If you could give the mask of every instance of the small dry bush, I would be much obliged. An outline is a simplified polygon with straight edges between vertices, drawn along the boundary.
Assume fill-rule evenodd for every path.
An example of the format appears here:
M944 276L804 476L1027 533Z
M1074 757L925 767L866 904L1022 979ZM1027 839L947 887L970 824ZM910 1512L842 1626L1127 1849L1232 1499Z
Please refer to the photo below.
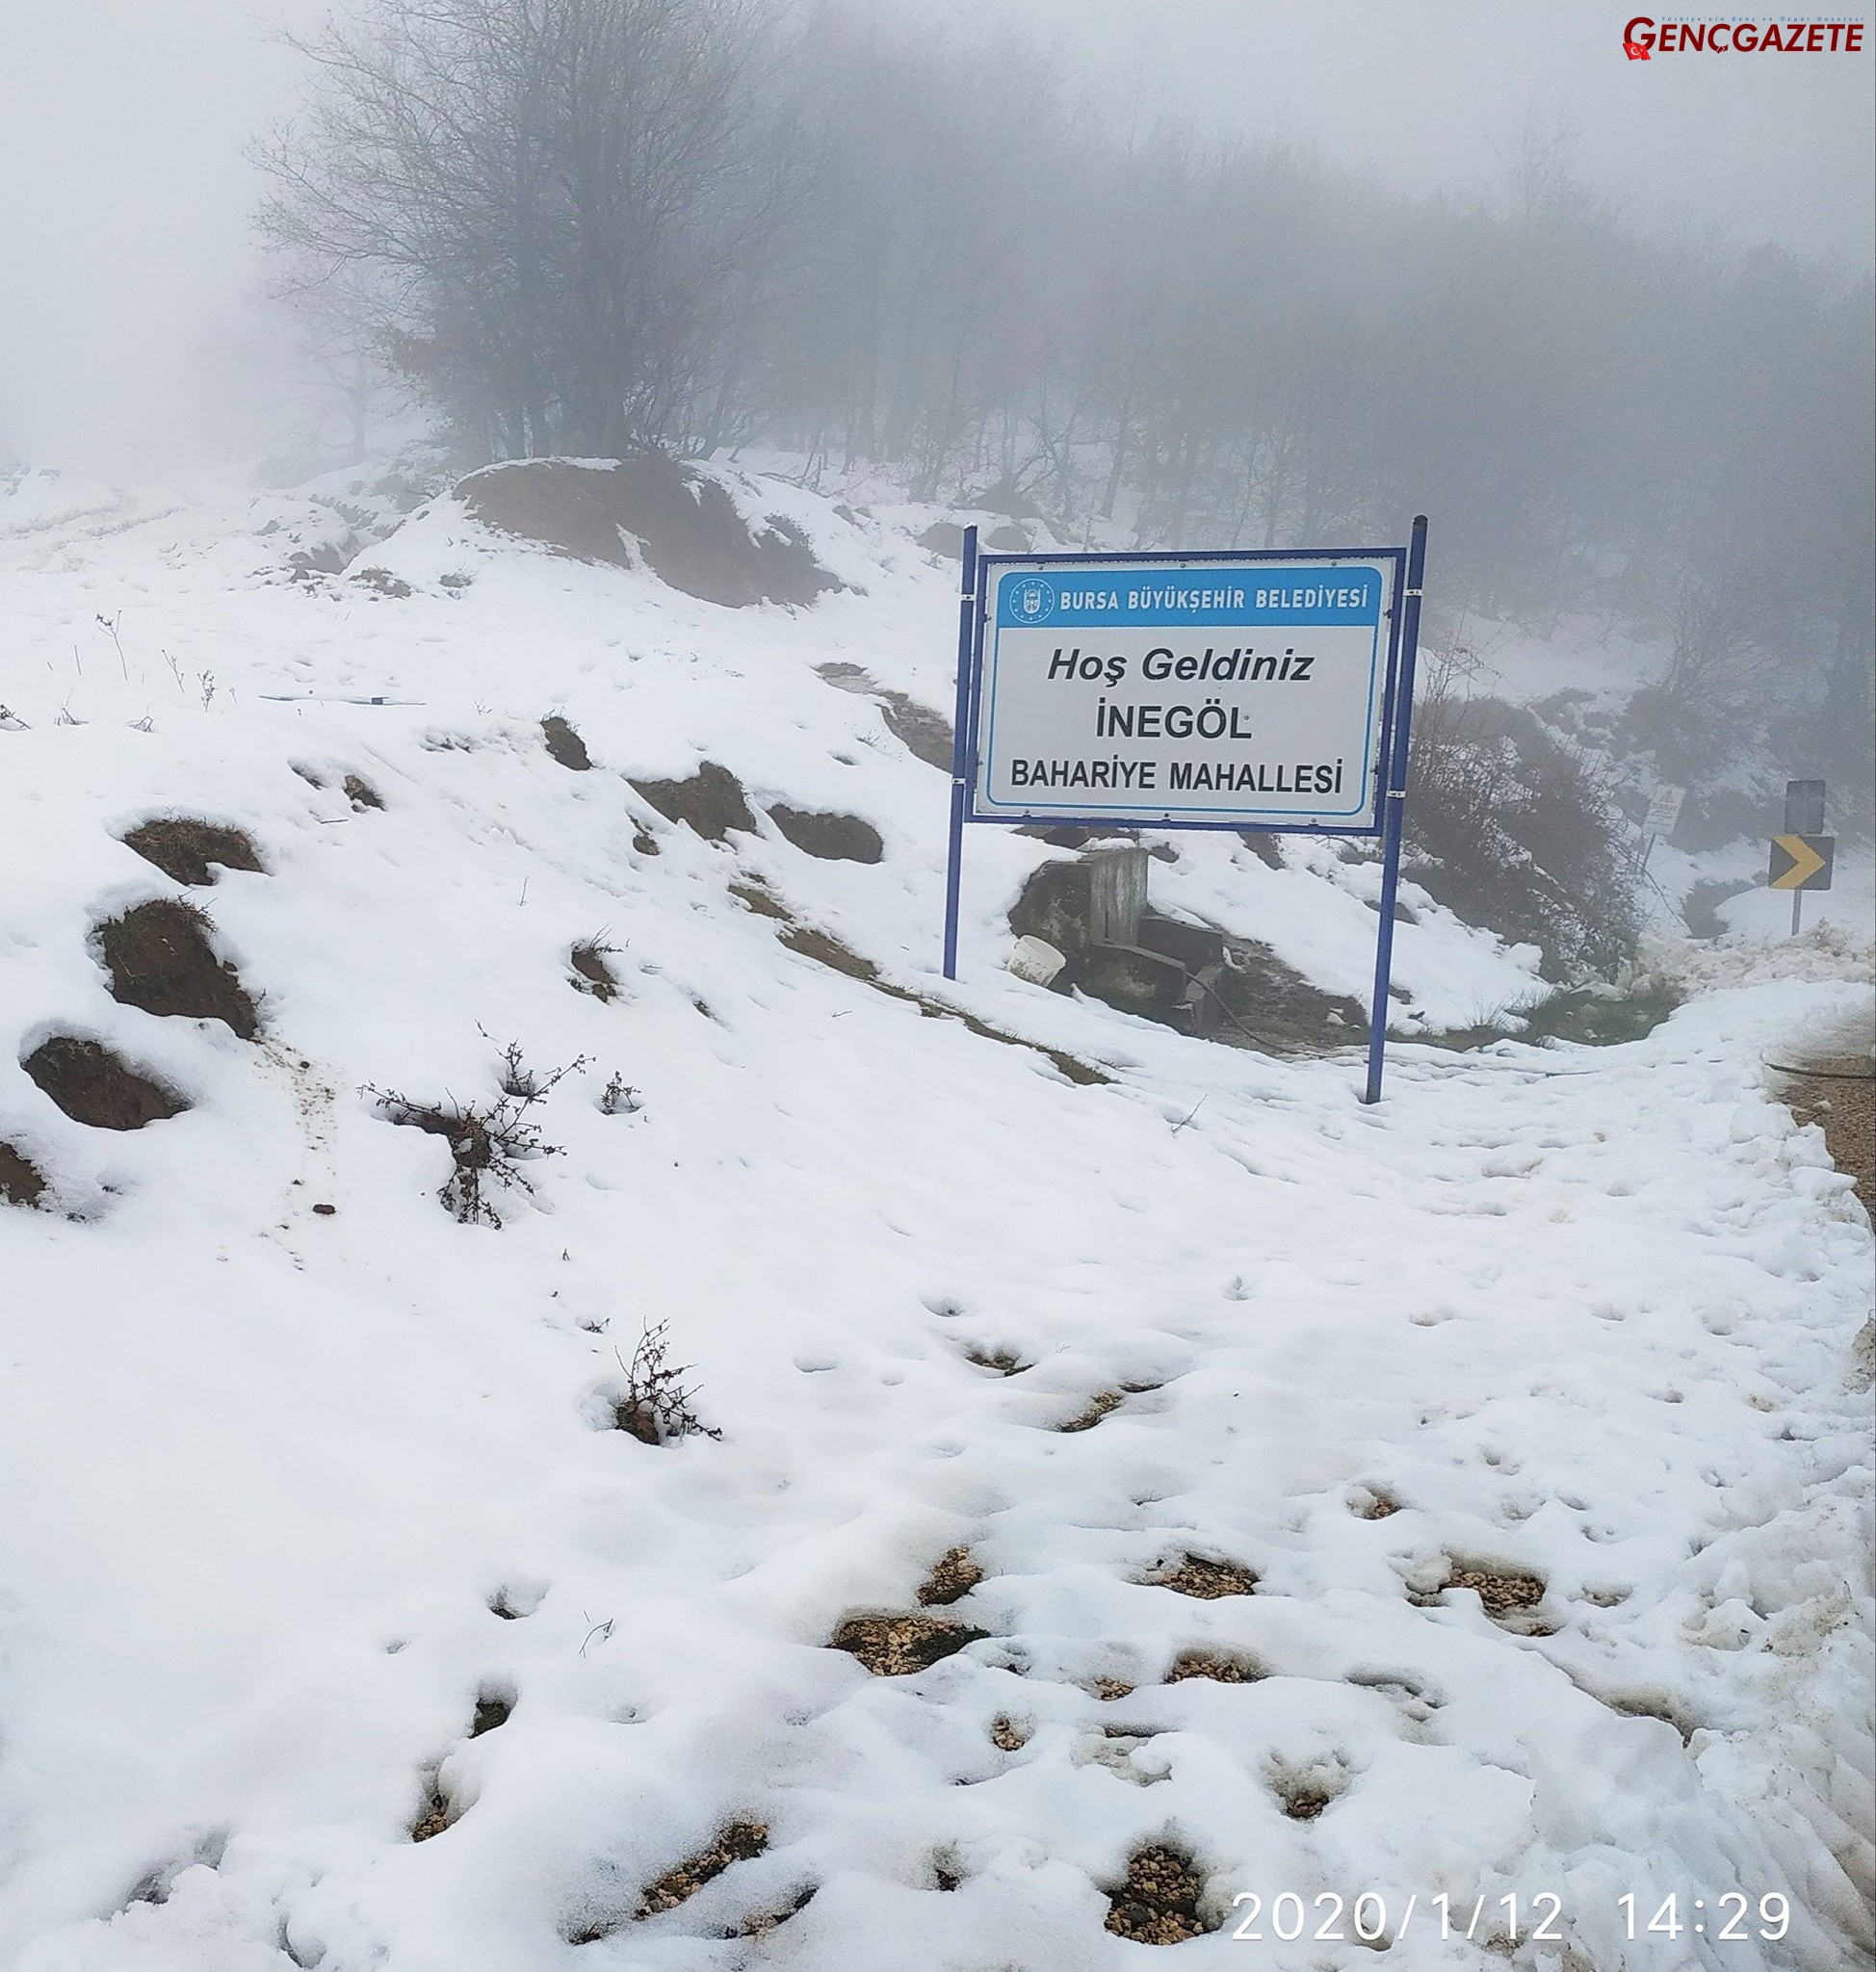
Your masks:
M528 1068L518 1043L510 1043L502 1051L501 1096L484 1103L419 1103L399 1092L366 1084L360 1093L376 1098L380 1112L390 1122L442 1137L449 1146L454 1168L437 1197L460 1223L500 1227L503 1222L488 1194L489 1187L515 1188L532 1195L534 1187L519 1167L524 1162L561 1154L560 1147L546 1143L533 1112L566 1076L585 1066L585 1056L543 1075Z
M1528 711L1472 693L1464 653L1436 654L1416 708L1410 791L1404 817L1412 876L1467 921L1489 927L1510 943L1534 944L1542 950L1547 977L1569 980L1591 974L1611 976L1635 954L1640 933L1640 901L1628 827L1616 804L1608 772L1598 758L1549 729Z
M620 1363L626 1374L626 1388L613 1404L616 1427L648 1445L663 1445L694 1434L720 1440L722 1432L704 1423L691 1406L697 1391L683 1383L690 1367L669 1362L666 1321L644 1330L630 1364Z

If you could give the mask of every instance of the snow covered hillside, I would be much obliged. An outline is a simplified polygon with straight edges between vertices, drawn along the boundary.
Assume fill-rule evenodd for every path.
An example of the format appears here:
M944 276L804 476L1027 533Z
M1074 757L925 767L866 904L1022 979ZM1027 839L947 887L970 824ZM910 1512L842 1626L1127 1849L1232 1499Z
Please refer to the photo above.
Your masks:
M1008 906L1049 847L992 829L970 837L960 981L937 977L947 781L888 726L879 694L948 712L956 571L916 543L930 511L845 512L784 483L729 480L740 506L784 517L845 587L800 610L701 602L641 568L588 566L492 533L446 497L364 549L322 501L133 501L28 481L0 503L1 1134L21 1204L0 1204L0 1955L9 1972L1073 1972L1174 1965L1620 1972L1842 1972L1871 1948L1870 1672L1869 1219L1822 1146L1764 1091L1764 1053L1870 1005L1867 978L1743 974L1622 1048L1394 1049L1386 1102L1363 1108L1353 1052L1280 1059L1212 1045L1008 975ZM1151 875L1157 906L1264 941L1323 992L1367 999L1376 871L1295 840L1273 867L1229 837L1190 837ZM1534 963L1413 892L1396 949L1406 1028L1463 1027L1535 994ZM638 791L716 764L741 782L748 821L708 841ZM122 839L177 817L227 829L219 862L169 875ZM875 863L805 854L775 813L854 817L879 837ZM223 995L224 1018L189 1018L113 996L139 968ZM660 1413L632 1374L648 1334L686 1373Z

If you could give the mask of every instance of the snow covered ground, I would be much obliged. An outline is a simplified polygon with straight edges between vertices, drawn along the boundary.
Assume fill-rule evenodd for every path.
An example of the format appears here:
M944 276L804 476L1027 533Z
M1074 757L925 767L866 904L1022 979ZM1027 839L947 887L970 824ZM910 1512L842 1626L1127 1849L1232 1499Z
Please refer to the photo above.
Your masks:
M0 1207L0 1954L16 1972L553 1972L793 1966L822 1972L1095 1972L1159 1961L1103 1925L1134 1854L1157 1845L1188 1860L1210 1923L1171 1962L1316 1971L1370 1964L1357 1914L1396 1967L1840 1972L1871 1946L1870 1401L1852 1340L1869 1313L1870 1222L1822 1150L1763 1090L1764 1054L1870 1003L1866 951L1741 959L1647 1040L1615 1049L1394 1050L1386 1103L1364 1109L1353 1059L1278 1060L1207 1045L1008 976L1006 908L1043 846L996 830L970 839L961 982L936 978L947 782L815 667L838 662L947 710L955 577L894 526L766 483L851 588L807 610L728 610L485 536L446 500L361 557L412 593L288 570L326 521L314 504L32 496L0 523L0 794L11 856L0 935L0 1134L50 1181L40 1210ZM1373 872L1299 843L1276 870L1227 839L1191 837L1153 875L1157 902L1264 940L1324 989L1367 997ZM150 897L194 899L262 1011L259 1038L118 1004L93 945L97 924ZM509 1042L543 1075L585 1057L536 1109L546 1145L483 1227L449 1215L445 1142L388 1121L374 1091L487 1106ZM717 845L662 818L628 784L714 760L753 800L861 815L886 844L873 867L805 857L768 819ZM1536 991L1533 964L1420 898L1396 948L1411 1024L1460 1025ZM15 1064L55 1033L107 1043L192 1105L132 1133L70 1122ZM850 1617L920 1615L919 1585L959 1547L983 1579L934 1616L983 1634L920 1673L878 1676L829 1640ZM653 1446L610 1426L640 1335L663 1322L709 1435ZM162 813L243 827L266 867L185 891L117 840ZM646 1891L738 1823L767 1839L687 1899L641 1917ZM777 910L866 957L897 997L818 960ZM570 947L607 944L618 997L576 993ZM557 765L537 722L558 712L582 733L594 769Z

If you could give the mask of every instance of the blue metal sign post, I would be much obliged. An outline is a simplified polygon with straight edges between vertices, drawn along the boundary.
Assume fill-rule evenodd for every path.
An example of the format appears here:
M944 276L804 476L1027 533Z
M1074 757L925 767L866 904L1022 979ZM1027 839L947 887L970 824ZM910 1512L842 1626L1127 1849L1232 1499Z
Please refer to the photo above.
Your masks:
M964 540L944 955L945 976L955 977L963 830L968 821L1100 828L1201 829L1379 837L1384 847L1381 915L1366 1102L1377 1101L1385 1035L1425 532L1420 516L1407 548L1119 554L979 554L975 528Z

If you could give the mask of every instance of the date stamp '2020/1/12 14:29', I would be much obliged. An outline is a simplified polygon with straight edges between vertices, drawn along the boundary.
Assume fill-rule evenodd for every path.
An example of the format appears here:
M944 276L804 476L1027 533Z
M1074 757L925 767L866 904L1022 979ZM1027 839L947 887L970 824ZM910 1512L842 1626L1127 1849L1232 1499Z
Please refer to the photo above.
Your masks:
M1391 1926L1387 1896L1371 1889L1350 1900L1327 1891L1308 1900L1297 1892L1282 1892L1266 1901L1260 1893L1244 1890L1232 1899L1234 1914L1242 1913L1231 1933L1234 1938L1377 1942L1404 1939L1418 1917L1424 1926L1438 1925L1440 1937L1514 1945L1529 1940L1565 1943L1563 1899L1547 1891L1523 1900L1514 1894L1457 1903L1446 1893L1407 1897L1395 1926ZM1627 1940L1705 1936L1721 1942L1776 1941L1785 1936L1790 1918L1789 1899L1774 1891L1755 1901L1738 1891L1716 1898L1710 1909L1704 1899L1668 1894L1650 1912L1647 1900L1631 1892L1616 1899L1617 1920Z

